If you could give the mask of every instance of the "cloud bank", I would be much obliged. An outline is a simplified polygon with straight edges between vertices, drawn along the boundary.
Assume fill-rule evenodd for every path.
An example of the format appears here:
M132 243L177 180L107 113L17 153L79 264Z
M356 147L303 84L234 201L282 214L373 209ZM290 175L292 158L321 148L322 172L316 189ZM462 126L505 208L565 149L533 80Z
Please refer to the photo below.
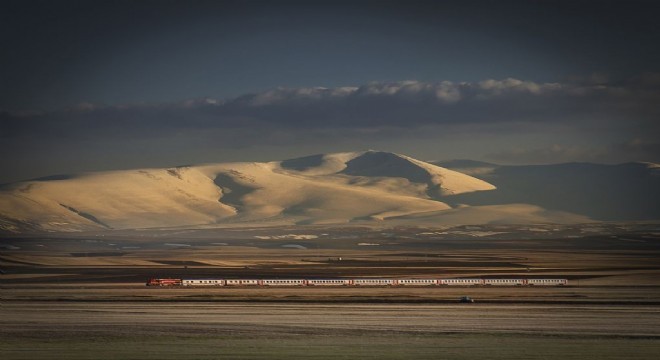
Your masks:
M417 81L405 81L390 83L372 83L354 87L322 88L279 88L259 93L244 95L231 100L209 99L209 98L162 104L132 104L107 106L83 103L65 110L47 113L1 113L2 136L20 136L29 132L68 137L77 135L126 136L190 129L209 128L234 129L262 126L284 129L307 129L392 127L407 128L427 125L525 123L561 123L569 121L624 121L642 124L656 118L660 113L657 103L660 99L660 74L648 74L621 84L557 83L539 83L510 78L502 80L491 79L478 82L455 82L425 83Z
M79 144L102 143L107 147L96 154L122 154L128 142L141 142L157 148L171 145L186 148L203 145L214 149L234 149L265 145L286 147L328 144L349 140L370 142L407 141L413 149L415 141L439 141L463 139L468 141L480 136L482 158L519 162L608 159L625 160L634 155L639 160L660 161L659 147L656 138L660 131L660 74L645 74L625 81L613 82L600 75L564 83L541 83L510 78L501 80L489 79L477 82L450 82L428 83L416 81L380 82L348 87L279 88L226 100L205 98L170 103L107 105L83 103L67 109L51 112L0 113L0 138L3 142L3 152L12 152L29 161L32 148L50 146L53 151L74 151Z

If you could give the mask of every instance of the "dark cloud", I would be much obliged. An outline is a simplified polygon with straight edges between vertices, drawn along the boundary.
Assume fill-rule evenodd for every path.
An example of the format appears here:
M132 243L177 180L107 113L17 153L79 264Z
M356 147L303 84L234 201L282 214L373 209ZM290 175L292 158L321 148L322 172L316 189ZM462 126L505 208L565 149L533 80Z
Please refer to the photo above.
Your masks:
M163 104L139 104L115 106L102 106L85 103L62 111L32 114L0 114L1 137L57 137L71 139L87 139L129 137L154 137L196 130L220 130L228 132L255 131L263 132L373 129L390 128L413 129L425 126L446 126L453 129L462 125L535 124L551 125L561 124L579 127L581 123L596 123L604 127L628 127L643 126L650 130L657 130L656 120L660 115L660 85L655 74L649 74L622 84L539 83L514 79L488 80L477 82L454 82L426 83L414 81L387 83L373 83L355 87L323 88L280 88L258 93L245 95L228 101L205 99Z

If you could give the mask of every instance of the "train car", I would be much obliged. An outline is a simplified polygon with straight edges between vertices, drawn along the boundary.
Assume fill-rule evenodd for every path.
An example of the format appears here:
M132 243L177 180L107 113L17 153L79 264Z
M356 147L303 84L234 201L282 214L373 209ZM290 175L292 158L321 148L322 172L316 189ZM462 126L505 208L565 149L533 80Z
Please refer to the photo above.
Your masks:
M225 281L225 285L228 286L256 286L261 285L261 280L255 279L226 279Z
M395 285L395 280L391 279L353 279L351 284L358 286L390 286Z
M262 279L260 285L265 286L304 286L307 284L307 280L301 279Z
M527 285L527 281L524 279L484 279L483 281L484 285L495 286L518 286Z
M406 286L431 286L438 285L438 280L436 279L399 279L395 280L395 285Z
M345 279L310 279L312 280L307 280L307 285L310 286L346 286L351 285L352 281L353 280Z
M146 284L148 286L181 286L182 284L182 279L172 278L149 278Z
M546 279L527 279L527 284L531 286L561 286L569 284L567 279L562 279L548 278Z
M484 283L482 279L469 279L454 278L450 279L441 279L437 281L439 281L439 285L456 286L470 286L483 285L483 282Z
M225 280L221 279L183 279L182 281L182 285L185 286L225 286Z

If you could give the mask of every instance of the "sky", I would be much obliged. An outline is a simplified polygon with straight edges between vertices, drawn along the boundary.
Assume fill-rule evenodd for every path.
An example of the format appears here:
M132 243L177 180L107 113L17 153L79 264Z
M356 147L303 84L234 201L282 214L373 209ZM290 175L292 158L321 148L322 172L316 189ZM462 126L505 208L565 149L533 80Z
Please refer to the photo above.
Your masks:
M135 0L131 1L4 0L0 18L0 183L65 173L234 161L270 161L320 153L374 149L402 153L423 160L471 159L504 164L541 164L571 162L619 163L633 161L660 162L660 5L653 1L238 1Z

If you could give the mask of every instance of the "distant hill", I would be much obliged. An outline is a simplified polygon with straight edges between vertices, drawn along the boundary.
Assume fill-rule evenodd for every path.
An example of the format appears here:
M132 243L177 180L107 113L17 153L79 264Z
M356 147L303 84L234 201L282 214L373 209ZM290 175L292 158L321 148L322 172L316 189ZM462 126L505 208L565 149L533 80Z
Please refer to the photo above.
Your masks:
M605 221L660 220L660 164L638 162L615 165L609 165L586 163L570 163L550 165L506 166L462 160L445 161L434 164L466 173L495 185L497 190L475 194L460 194L444 200L452 204L465 204L473 206L498 205L513 203L525 203L534 205L550 210L562 211L585 215L595 220Z

